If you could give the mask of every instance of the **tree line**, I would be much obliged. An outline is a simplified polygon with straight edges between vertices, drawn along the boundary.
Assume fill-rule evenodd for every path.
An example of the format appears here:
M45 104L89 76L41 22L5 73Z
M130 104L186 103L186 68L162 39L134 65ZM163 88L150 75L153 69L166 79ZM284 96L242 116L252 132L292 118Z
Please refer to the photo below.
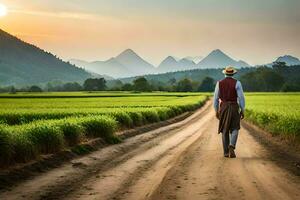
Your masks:
M292 91L290 92L296 91L300 91L300 66L297 65L293 66L288 66L283 62L275 62L271 67L263 66L259 67L254 71L241 76L240 80L242 83L245 91L254 92L272 92L281 91L285 92Z
M111 80L107 81L103 78L87 78L82 85L76 82L62 83L48 83L46 86L42 87L35 85L29 87L25 87L17 89L13 86L4 88L0 88L0 92L8 92L12 93L21 92L31 92L54 91L132 91L145 92L158 91L181 92L213 92L217 80L209 76L202 77L198 79L194 77L187 76L178 80L174 77L172 77L167 81L162 82L162 81L148 77L140 76L128 82L124 82L120 80ZM286 64L282 62L275 62L272 67L262 66L250 70L246 70L247 73L240 73L237 77L242 83L245 91L254 92L298 91L300 91L300 66L286 66Z
M22 92L57 92L64 91L68 92L75 91L126 91L149 92L153 91L186 92L199 91L203 92L207 92L212 90L214 86L214 81L211 77L207 77L199 84L187 78L177 81L176 79L172 79L169 81L169 85L163 85L159 83L154 83L149 81L144 77L138 77L131 83L123 83L122 81L118 80L109 81L109 83L103 78L90 78L86 80L82 85L76 82L72 82L58 85L57 84L53 85L49 83L44 87L36 85L31 86L27 87L19 88L18 89L13 86L6 87L4 88L0 88L0 92L7 92L11 93Z

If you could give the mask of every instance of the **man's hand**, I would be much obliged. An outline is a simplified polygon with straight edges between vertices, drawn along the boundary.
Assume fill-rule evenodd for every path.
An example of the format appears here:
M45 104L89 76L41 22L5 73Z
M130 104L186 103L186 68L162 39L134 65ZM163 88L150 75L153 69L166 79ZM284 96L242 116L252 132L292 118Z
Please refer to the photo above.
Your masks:
M240 118L243 119L244 119L244 114L242 110L240 113Z
M216 111L216 118L219 119L219 113L220 112Z

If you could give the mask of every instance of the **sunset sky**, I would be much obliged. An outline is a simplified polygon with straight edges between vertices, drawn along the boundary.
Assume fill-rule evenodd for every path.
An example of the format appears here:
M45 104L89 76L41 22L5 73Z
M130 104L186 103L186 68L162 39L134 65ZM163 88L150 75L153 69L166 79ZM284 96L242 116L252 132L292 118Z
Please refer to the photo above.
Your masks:
M180 57L206 55L214 49L218 48L234 58L244 60L252 64L258 64L271 62L278 56L288 54L300 57L300 0L294 0L153 0L25 0L0 0L0 4L5 5L8 11L7 15L0 17L0 28L42 48L52 52L65 59L75 58L89 60L104 60L116 55L127 48L131 48L148 61L156 65L164 58L169 55Z

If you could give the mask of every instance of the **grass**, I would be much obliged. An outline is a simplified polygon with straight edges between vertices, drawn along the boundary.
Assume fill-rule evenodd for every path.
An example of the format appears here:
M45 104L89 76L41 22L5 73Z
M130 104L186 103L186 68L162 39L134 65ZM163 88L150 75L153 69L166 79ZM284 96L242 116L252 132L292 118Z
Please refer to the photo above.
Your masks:
M11 126L0 126L1 158L5 158L1 162L2 166L6 161L11 160L7 163L20 162L25 162L35 158L39 155L44 154L56 153L67 147L71 147L80 143L83 138L101 138L108 143L112 144L120 142L120 140L115 134L118 122L115 119L108 116L90 116L92 117L74 118L68 118L60 120L47 120L37 121L23 125Z
M300 138L300 93L251 93L246 95L246 104L247 102L246 111L246 118L253 123L269 131L275 135L279 135L285 138L292 138L290 139Z
M34 159L43 154L50 154L58 152L66 148L71 148L75 152L84 153L87 149L77 144L92 138L102 138L106 143L113 144L121 142L120 138L115 135L116 131L135 127L168 119L185 112L193 110L201 106L207 98L206 95L194 93L143 93L141 94L121 93L51 93L44 93L40 94L18 94L14 96L6 94L0 96L0 101L1 105L0 112L0 166L18 162L25 162Z
M7 128L8 127L2 126L0 126L0 162L4 164L8 164L9 160L10 161L13 154L13 142L12 137L10 133Z
M136 96L140 97L153 96L199 96L199 92L190 92L186 93L178 92L174 92L170 93L166 92L126 92L122 91L110 92L88 92L82 91L84 92L43 92L39 93L23 92L19 92L15 94L7 93L0 93L0 98L8 98L6 97L13 98L66 98L70 97L72 98L91 97L131 97ZM201 93L204 95L210 95L210 93Z
M83 97L77 98L53 98L0 98L1 107L0 110L0 123L5 123L9 125L25 124L36 120L47 119L60 119L75 116L102 115L112 115L118 118L118 116L125 112L127 113L132 112L138 112L146 110L150 112L157 109L166 108L171 108L179 113L181 112L180 109L191 110L196 106L198 106L207 97L202 94L187 96L177 94L163 96L159 92L159 95L134 96L100 97L87 98Z

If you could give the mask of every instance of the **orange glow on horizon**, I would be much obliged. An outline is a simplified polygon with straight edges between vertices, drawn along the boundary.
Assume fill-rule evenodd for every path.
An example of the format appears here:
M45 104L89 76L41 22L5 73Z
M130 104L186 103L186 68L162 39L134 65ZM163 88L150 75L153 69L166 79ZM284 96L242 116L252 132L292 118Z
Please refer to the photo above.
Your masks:
M7 14L7 8L4 4L0 4L0 17L6 16Z

